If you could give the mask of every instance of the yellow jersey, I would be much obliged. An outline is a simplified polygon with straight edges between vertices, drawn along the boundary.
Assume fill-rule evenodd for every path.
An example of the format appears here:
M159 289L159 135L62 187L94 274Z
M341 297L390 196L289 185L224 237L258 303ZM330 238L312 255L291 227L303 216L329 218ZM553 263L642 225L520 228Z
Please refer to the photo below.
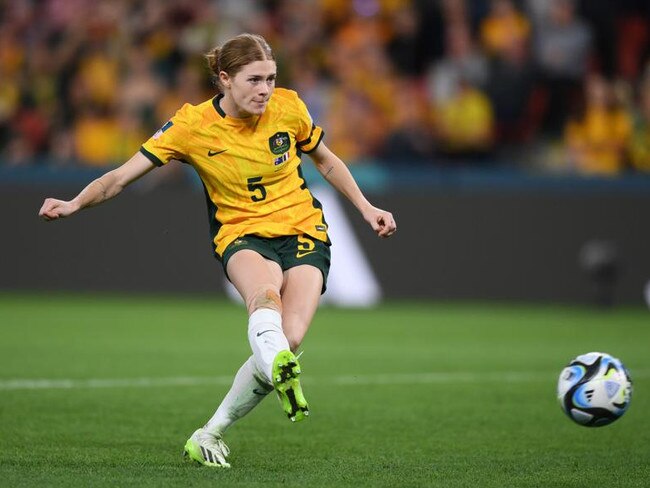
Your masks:
M240 236L251 234L268 238L304 234L328 243L327 228L321 205L311 194L301 172L301 154L311 152L316 149L323 137L323 130L314 124L306 106L294 91L276 87L263 114L243 119L228 117L220 107L221 94L198 105L185 104L166 124L141 146L140 152L157 165L161 166L175 159L191 165L197 172L203 184L209 213L211 234L216 255L220 259L226 247Z

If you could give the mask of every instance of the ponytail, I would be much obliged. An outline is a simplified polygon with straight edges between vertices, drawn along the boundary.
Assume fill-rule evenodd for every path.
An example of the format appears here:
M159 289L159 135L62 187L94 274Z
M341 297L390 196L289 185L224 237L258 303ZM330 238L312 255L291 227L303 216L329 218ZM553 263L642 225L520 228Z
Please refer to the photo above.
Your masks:
M212 76L212 80L215 85L220 92L222 91L221 83L219 78L220 68L220 62L219 62L222 49L221 47L214 47L210 52L205 55L208 65L210 71Z

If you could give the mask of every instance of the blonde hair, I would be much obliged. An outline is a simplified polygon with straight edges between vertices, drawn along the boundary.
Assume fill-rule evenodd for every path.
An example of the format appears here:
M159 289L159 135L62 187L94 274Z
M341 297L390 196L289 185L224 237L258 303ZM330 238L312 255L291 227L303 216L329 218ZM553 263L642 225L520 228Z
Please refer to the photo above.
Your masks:
M266 40L262 36L255 34L245 33L237 36L229 40L222 45L214 48L208 53L205 56L215 84L220 91L223 91L218 74L222 71L233 77L246 65L255 61L275 60L272 50Z

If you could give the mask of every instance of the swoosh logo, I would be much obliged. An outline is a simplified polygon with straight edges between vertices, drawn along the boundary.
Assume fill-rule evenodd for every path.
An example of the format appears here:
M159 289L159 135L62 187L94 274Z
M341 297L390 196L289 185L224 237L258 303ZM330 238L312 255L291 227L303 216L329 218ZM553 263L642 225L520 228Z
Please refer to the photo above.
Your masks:
M311 251L303 252L300 251L296 253L296 257L299 258L301 258L305 256L317 252L314 250Z
M261 396L266 396L269 392L270 391L265 391L254 388L253 391L254 394Z
M268 332L273 332L273 330L265 330L260 332L259 332L255 335L258 337Z
M229 149L223 149L225 150L215 151L209 150L208 152L208 156L211 157L222 153L228 150Z

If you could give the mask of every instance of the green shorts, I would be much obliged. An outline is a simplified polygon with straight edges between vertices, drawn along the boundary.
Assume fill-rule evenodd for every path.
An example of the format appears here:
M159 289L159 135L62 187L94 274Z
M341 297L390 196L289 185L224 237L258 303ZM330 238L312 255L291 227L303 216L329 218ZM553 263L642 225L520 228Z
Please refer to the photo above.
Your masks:
M325 292L331 257L330 248L331 242L324 242L304 234L272 238L266 238L253 235L247 235L240 237L227 246L221 258L222 265L227 278L227 262L238 250L249 249L255 251L264 257L278 263L283 271L293 267L305 264L312 265L321 271L323 278L323 284L321 294Z

